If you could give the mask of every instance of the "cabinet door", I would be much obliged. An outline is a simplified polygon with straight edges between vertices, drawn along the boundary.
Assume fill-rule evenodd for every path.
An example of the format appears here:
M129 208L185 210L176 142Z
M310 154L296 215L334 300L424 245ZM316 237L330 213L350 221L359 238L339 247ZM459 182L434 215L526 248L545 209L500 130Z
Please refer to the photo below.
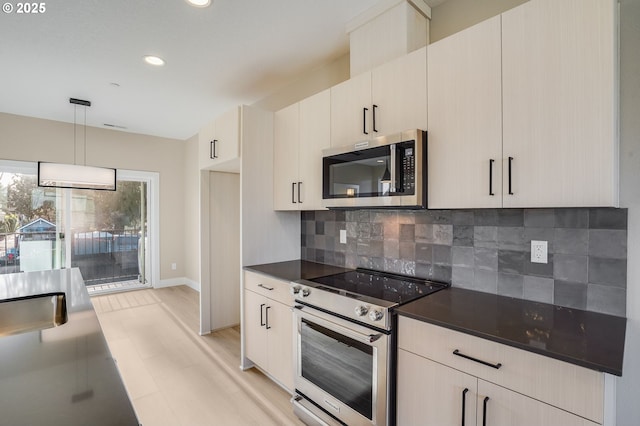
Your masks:
M264 369L268 369L267 346L267 334L265 326L265 317L264 312L267 305L267 299L255 293L244 290L244 327L245 351L246 357Z
M330 88L331 90L331 147L350 145L373 137L372 126L371 85L371 72L366 72Z
M435 425L448 426L459 425L474 426L476 421L476 392L478 380L472 376L421 357L410 352L400 349L398 353L397 418L397 425ZM463 404L465 416L463 420Z
M429 208L494 208L502 206L502 127L500 17L497 16L428 46L428 101L429 117L428 140L428 180Z
M615 63L616 59L616 0L533 0L502 14L503 78L503 138L505 159L512 157L511 189L514 195L508 194L509 174L505 172L505 185L504 207L532 207L617 206L617 144Z
M298 204L299 183L298 172L298 163L300 138L299 127L299 104L295 103L281 110L277 111L274 116L274 210L295 210L299 209Z
M240 108L236 107L219 116L216 120L216 153L217 157L215 161L220 163L239 158L240 154L240 134L239 130L240 122Z
M291 391L294 389L294 366L293 345L294 341L293 326L293 314L290 307L275 301L268 299L265 316L268 335L268 371L274 378Z
M598 424L573 414L507 389L478 379L477 405L478 409L478 424L485 424L493 426L547 426L551 425L574 426L594 426ZM489 398L486 403L485 409L485 397Z
M213 120L208 123L200 130L199 135L198 161L199 169L206 169L215 164L213 157L212 146L215 135L215 120Z
M326 90L299 102L300 112L299 165L299 180L302 186L300 190L299 208L303 210L322 210L322 150L330 147L330 136L331 132L330 123L330 91Z
M375 136L383 136L411 129L427 129L427 52L426 47L417 50L379 67L372 71L372 127ZM373 126L374 112L375 114L375 130Z

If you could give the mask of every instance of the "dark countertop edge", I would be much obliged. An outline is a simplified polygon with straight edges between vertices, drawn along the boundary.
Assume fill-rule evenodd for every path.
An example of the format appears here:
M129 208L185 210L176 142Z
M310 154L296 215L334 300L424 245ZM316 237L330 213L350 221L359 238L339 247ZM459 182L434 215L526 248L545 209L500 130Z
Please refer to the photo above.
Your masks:
M480 332L476 330L459 326L443 321L438 320L407 312L403 312L401 308L396 310L397 314L423 322L428 323L488 340L516 348L580 366L593 370L611 374L622 377L622 369L619 370L595 363L572 357L559 353L546 350L529 345L525 345L515 341L490 334Z
M242 267L243 270L258 273L262 275L285 281L296 281L302 279L309 279L336 274L352 270L352 269L338 266L299 259L252 265L247 265Z

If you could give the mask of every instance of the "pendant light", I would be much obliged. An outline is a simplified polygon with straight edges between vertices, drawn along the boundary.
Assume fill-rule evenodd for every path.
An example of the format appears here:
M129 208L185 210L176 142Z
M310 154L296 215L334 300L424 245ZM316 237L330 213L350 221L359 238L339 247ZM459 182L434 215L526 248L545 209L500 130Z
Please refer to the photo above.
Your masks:
M74 164L68 164L44 162L38 162L38 186L46 187L103 190L116 191L116 169L90 166L86 166L86 108L91 106L91 101L70 98L69 102L74 105ZM77 155L76 121L77 109L79 105L84 107L84 135L83 139L84 149L83 148L84 157L81 165L78 164Z

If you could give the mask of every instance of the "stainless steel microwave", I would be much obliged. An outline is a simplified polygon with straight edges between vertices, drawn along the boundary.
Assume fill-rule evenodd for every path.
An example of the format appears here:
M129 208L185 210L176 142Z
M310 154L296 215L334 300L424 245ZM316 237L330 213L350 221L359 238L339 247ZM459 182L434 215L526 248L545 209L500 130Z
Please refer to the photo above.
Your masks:
M389 208L393 207L404 208L427 208L427 132L420 130L412 130L373 139L342 147L323 150L323 206L330 208Z

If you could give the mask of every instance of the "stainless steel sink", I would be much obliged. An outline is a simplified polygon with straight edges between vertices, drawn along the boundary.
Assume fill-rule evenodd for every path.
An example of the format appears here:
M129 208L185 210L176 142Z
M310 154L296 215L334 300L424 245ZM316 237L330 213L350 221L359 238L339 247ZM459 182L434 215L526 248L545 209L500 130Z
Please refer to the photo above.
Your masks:
M56 292L9 299L0 300L0 337L32 331L45 329L61 325L67 322L66 295L62 292Z

